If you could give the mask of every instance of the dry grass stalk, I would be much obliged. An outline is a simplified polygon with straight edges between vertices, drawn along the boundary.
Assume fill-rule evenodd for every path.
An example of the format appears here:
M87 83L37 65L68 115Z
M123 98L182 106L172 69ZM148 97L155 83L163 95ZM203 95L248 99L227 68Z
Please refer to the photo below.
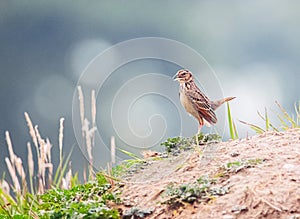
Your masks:
M16 156L15 164L18 175L21 177L22 185L22 193L24 196L27 192L27 188L26 175L23 167L21 158L17 157Z
M46 147L44 148L45 154L45 159L47 163L51 163L51 152L52 144L50 142L49 138L46 138L46 141L44 146Z
M20 194L21 189L19 181L17 177L15 169L10 161L8 157L6 157L5 160L7 167L13 182L14 186L14 188L17 194Z
M111 185L112 188L114 188L115 183L113 178L112 175L112 167L110 163L108 161L107 166L107 174L106 178Z
M32 151L30 142L28 142L27 145L28 156L27 160L28 164L29 176L30 186L31 192L33 195L34 191L33 187L33 183L32 179L33 181L34 171L34 164Z
M94 178L93 167L93 162L92 149L95 145L95 131L97 130L96 125L96 101L95 90L92 90L91 95L91 109L92 123L92 127L90 130L89 125L89 121L85 118L84 105L84 97L81 86L78 86L78 94L79 102L80 116L82 128L82 133L83 141L85 142L86 150L88 157L88 162L89 178L92 179ZM86 174L84 171L84 178L86 178Z
M38 176L38 189L37 193L39 194L43 194L45 190L44 188L44 184L42 179L41 176Z
M116 155L116 151L115 138L114 136L111 136L111 163L114 164L115 164L116 160L115 159Z
M86 148L89 160L91 159L92 155L91 139L89 135L90 134L89 129L89 122L86 118L84 121L84 124L82 128L85 134L84 133L85 137L85 140Z
M67 191L68 187L68 186L65 178L63 177L61 181L61 189L66 189Z
M53 180L52 182L53 172L53 164L51 163L46 163L45 166L46 169L47 167L48 171L48 187L46 188L50 188L50 185L51 187Z
M64 118L62 118L60 119L59 134L59 151L60 155L59 168L61 172L62 168L62 163L63 161L62 162L63 157L62 159L63 153L62 154L63 144L63 135L64 125L63 127Z
M5 132L6 142L8 146L8 149L10 157L10 160L7 156L5 159L6 164L13 182L14 184L14 188L17 194L20 194L21 190L20 184L18 178L16 174L16 164L17 166L17 170L21 172L19 173L22 174L22 170L19 165L19 160L17 156L15 154L13 150L13 148L10 136L8 131ZM24 170L23 171L24 173ZM25 173L24 174L25 176Z
M78 91L79 106L80 116L82 130L82 134L83 142L86 141L85 136L85 135L87 128L85 122L84 104L84 97L83 92L81 86L79 86L77 87ZM84 169L84 173L83 174L84 180L86 183L86 176L85 167ZM88 150L87 153L89 153ZM90 166L89 164L88 166Z
M50 188L53 182L52 178L53 176L53 165L51 162L51 151L52 145L49 139L44 140L41 136L37 125L34 127L28 113L24 113L29 130L30 135L36 148L36 150L38 161L37 168L38 172L37 181L37 194L43 194L46 188ZM5 133L6 141L8 146L9 154L9 158L4 158L11 177L13 182L14 188L16 194L20 194L22 189L25 195L28 189L27 186L26 176L22 162L21 158L17 157L14 152L10 136L8 130ZM30 142L27 143L28 157L27 156L30 185L31 193L34 194L33 183L32 181L34 177L34 162L32 150ZM64 118L61 118L60 121L59 136L59 140L60 158L62 163L63 132L63 124ZM2 180L0 184L1 189L4 186L6 181ZM69 170L68 176L70 179L71 170ZM22 187L20 184L19 179L22 180ZM47 173L47 179L45 178ZM9 190L4 190L8 191L9 194Z
M84 184L86 181L87 183L87 179L86 168L86 164L84 164L83 175Z
M89 122L86 118L84 122L85 125L84 125L83 129L85 133L86 147L88 155L89 160L92 160L93 159L92 152L92 141L91 141L94 134L97 129L96 127L91 127L93 128L89 129Z
M92 126L95 127L96 127L96 101L95 90L92 90L91 93L91 110L92 122ZM96 146L95 145L95 133L94 131L91 137L92 147Z
M47 167L48 171L48 186L49 188L52 183L53 168L53 164L51 162L51 152L52 144L51 144L49 139L47 137L44 149L45 153L45 170Z
M38 147L38 143L36 147L38 162L38 174L42 174L40 173L42 172L40 168L41 168L42 164L41 163L42 159L41 161L40 148ZM38 130L38 126L35 126L35 130L37 139L41 139L41 137Z
M29 133L35 146L38 160L38 172L40 175L41 170L40 168L42 164L41 163L40 154L38 144L38 138L36 132L37 126L34 128L33 124L27 112L24 113L26 122L29 129ZM30 176L31 192L33 192L33 185L32 181L34 173L34 165L32 153L30 143L27 144L28 150L28 157L29 173L31 170ZM41 190L40 187L42 184L41 182L40 184L40 180L38 177L38 193L41 194L40 191ZM31 154L31 155L29 154L30 152ZM38 131L37 133L39 133Z
M16 168L17 172L21 178L22 180L26 178L26 175L23 167L21 158L17 157L15 161Z
M44 187L38 189L39 192L43 192L45 190L46 186L46 181L47 183L47 188L48 186L49 188L52 183L53 169L53 165L51 162L51 148L52 146L49 139L47 137L46 141L42 138L39 132L38 127L39 126L35 126L35 130L37 138L39 145L39 149L38 166L39 184L39 188L40 186ZM48 173L47 182L46 179L46 173Z
M43 194L45 190L45 153L45 142L42 138L39 132L37 124L35 127L35 131L39 146L39 147L37 150L39 151L38 162L38 194Z
M8 183L3 178L0 182L0 188L4 194L9 195L10 195L10 187ZM4 203L8 203L7 199L3 196L5 195L0 195L0 197L3 201Z
M84 122L84 117L85 119L84 112L84 97L81 86L76 87L78 88L78 93L79 103L80 117L82 126L83 128ZM84 130L82 130L82 135L84 138Z
M25 112L24 115L25 115L25 119L27 123L29 129L29 133L32 139L34 144L36 147L36 148L38 147L37 136L36 138L35 130L34 130L32 122L27 112Z
M9 194L10 192L10 187L6 180L5 181L4 179L0 181L0 186L2 190L5 194Z
M8 130L7 132L6 130L5 134L6 138L6 142L7 144L10 157L10 160L13 167L15 166L15 162L16 156L14 153L11 140Z
M30 143L29 141L27 144L28 155L28 159L27 163L28 161L29 176L32 178L34 174L34 165L33 156Z
M45 162L46 157L45 152L45 142L42 138L39 132L38 127L39 126L35 126L35 130L38 142L40 147L39 148L38 166L38 176L40 180L39 181L39 187L41 186L45 187L45 175L46 171ZM40 188L37 190L41 191L44 191L44 188ZM40 181L41 179L41 183Z
M93 137L96 130L97 130L96 127L91 127L93 128L89 129L89 123L87 119L85 119L84 122L85 125L84 125L83 129L85 133L86 146L87 154L88 152L89 166L89 176L92 180L94 178L93 167L93 159L92 146L93 148L92 141Z
M91 109L92 121L92 125L95 126L96 126L96 103L95 90L92 90L91 95Z
M72 178L72 174L71 161L69 164L69 169L67 173L66 174L65 178L62 179L62 188L65 189L71 189L72 184L71 182Z

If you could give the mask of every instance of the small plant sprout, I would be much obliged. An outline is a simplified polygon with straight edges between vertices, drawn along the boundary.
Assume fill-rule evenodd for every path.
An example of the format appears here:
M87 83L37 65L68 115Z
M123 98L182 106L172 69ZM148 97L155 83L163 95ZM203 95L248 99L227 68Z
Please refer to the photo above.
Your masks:
M267 111L267 109L265 109L265 113L264 117L259 111L258 113L259 117L263 120L265 121L265 129L253 124L243 121L239 121L242 123L246 125L247 125L258 134L261 134L265 132L270 130L271 127L273 131L275 131L286 130L292 128L299 128L300 116L300 100L298 103L298 107L296 102L294 107L296 115L289 115L285 109L280 105L278 101L275 101L276 104L280 111L281 112L275 112L276 115L278 119L281 124L281 128L276 128L270 121Z

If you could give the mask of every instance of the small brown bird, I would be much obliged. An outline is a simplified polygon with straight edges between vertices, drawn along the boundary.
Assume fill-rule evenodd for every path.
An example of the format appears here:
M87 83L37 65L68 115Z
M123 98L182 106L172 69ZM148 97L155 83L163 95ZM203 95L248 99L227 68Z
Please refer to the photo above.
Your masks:
M178 71L174 77L176 81L180 82L180 87L179 94L181 103L184 107L188 113L195 117L199 121L198 134L199 134L201 129L203 125L210 126L216 124L217 120L216 115L214 111L220 106L224 103L231 100L236 97L228 97L220 100L214 101L209 100L209 98L198 88L193 79L193 75L188 69L183 69Z

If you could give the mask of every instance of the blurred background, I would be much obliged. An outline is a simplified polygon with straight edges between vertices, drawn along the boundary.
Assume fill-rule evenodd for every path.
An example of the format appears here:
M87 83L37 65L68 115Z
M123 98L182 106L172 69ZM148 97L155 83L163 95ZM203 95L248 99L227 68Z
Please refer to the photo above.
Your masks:
M49 137L53 145L52 154L54 162L58 161L58 130L60 117L65 117L64 144L64 153L68 154L72 146L75 145L72 158L75 171L80 171L84 160L74 134L72 119L72 108L73 98L76 94L76 86L83 71L94 58L106 49L123 41L141 37L162 37L178 41L187 45L203 56L214 71L217 80L212 80L203 86L209 97L217 98L222 96L212 94L209 90L222 90L223 96L238 96L231 104L232 112L241 138L254 133L237 119L260 125L264 122L257 116L257 111L263 112L265 107L269 110L271 119L277 116L272 112L277 110L274 100L279 101L289 112L293 113L294 103L300 99L299 90L300 72L300 43L299 12L300 2L266 1L255 0L246 2L236 1L191 1L187 2L175 1L28 1L0 1L0 70L1 74L0 89L0 143L1 151L0 168L1 172L5 170L4 157L9 156L4 135L5 130L10 131L15 153L26 161L27 157L26 142L31 141L24 117L24 111L29 113L34 123L38 125L43 137ZM177 107L180 99L173 99L174 103L156 96L147 95L143 98L134 99L139 104L123 117L130 119L130 133L126 134L126 129L115 131L123 125L121 121L112 121L113 114L120 115L112 107L116 96L127 92L121 87L133 78L150 73L156 73L164 77L171 78L181 66L157 60L141 60L122 66L110 75L99 90L97 97L97 127L105 146L109 144L110 135L117 136L117 145L126 145L146 148L151 142L151 149L160 149L159 142L181 134L190 136L197 131L197 122L185 114L183 108ZM165 88L160 78L151 82L158 93ZM148 136L152 134L152 138L142 145L134 140L136 136ZM168 92L178 94L178 84L171 82ZM109 154L100 154L93 159L103 160L102 164L109 160ZM87 83L82 85L84 93L88 96L93 88ZM223 124L228 123L224 118L225 106L218 113ZM131 130L135 130L133 137L126 140L118 138L118 134L131 136ZM188 123L188 128L181 130L181 122ZM228 139L228 132L225 125L224 139ZM164 115L162 120L155 117L160 114ZM201 84L201 71L197 78ZM137 83L130 85L135 88Z

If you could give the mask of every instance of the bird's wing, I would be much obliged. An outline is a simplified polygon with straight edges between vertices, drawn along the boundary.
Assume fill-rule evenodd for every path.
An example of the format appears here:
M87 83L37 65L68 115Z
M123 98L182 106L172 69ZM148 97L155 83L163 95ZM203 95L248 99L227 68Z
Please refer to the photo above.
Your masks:
M193 105L193 106L197 111L201 117L202 117L208 122L211 124L215 124L217 121L217 119L215 113L212 108L209 100L207 96L201 92L198 88L194 89L191 89L187 90L187 96L191 101Z

